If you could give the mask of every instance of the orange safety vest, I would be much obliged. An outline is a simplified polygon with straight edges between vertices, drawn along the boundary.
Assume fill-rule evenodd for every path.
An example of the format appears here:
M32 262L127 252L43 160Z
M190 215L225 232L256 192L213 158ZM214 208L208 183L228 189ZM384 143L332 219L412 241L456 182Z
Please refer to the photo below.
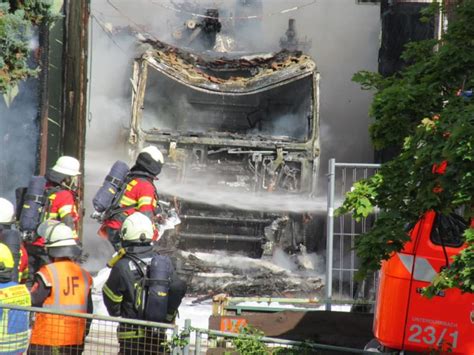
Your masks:
M41 278L47 287L51 287L51 292L43 304L43 308L72 312L83 313L87 313L88 296L92 285L92 279L89 273L73 262L68 260L64 260L43 266L37 273ZM70 317L44 313L37 313L32 331L31 344L53 346L80 345L84 343L85 334L86 320L82 318Z

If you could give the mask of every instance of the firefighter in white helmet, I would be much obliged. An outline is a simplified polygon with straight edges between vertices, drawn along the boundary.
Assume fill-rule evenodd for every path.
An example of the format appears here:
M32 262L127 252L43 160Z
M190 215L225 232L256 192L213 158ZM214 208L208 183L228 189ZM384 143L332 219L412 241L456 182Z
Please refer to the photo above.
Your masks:
M15 210L13 204L8 200L4 198L0 198L0 223L3 224L10 224L14 222L15 218Z
M38 225L42 222L50 220L61 222L65 224L72 229L75 238L79 243L78 234L78 228L80 221L80 203L77 191L79 183L78 178L80 174L80 163L76 158L69 156L61 156L57 160L53 167L47 170L45 175L46 183L45 189L43 193L44 205L41 215L42 219L37 221ZM35 233L35 237L32 241L28 240L24 243L29 253L29 263L31 273L35 273L40 267L49 261L47 253L45 251L45 237L40 233Z
M93 313L91 293L92 279L89 273L73 261L81 252L71 228L64 224L56 221L46 221L38 228L44 236L46 251L51 258L52 262L41 267L35 274L35 281L31 291L32 302L33 306L80 313ZM34 353L56 353L81 354L84 348L84 340L90 325L85 319L59 316L46 313L42 314L38 313L33 327L30 350Z
M121 241L123 248L119 252L120 258L115 260L113 264L108 263L112 268L108 279L104 285L102 292L105 306L111 316L118 316L126 318L150 320L153 312L157 311L156 307L151 307L143 312L136 308L136 304L141 304L145 307L144 302L137 302L137 294L146 295L144 299L149 299L150 295L148 287L138 292L138 285L142 285L143 278L148 277L155 267L163 267L162 271L165 271L167 283L166 305L161 309L163 318L155 321L168 322L173 322L182 299L186 292L186 283L179 279L168 257L157 254L153 249L152 240L154 231L152 221L145 215L137 211L125 219L121 228ZM120 324L118 331L121 354L156 353L163 351L164 334L145 327L130 327ZM162 260L162 264L152 264L157 260ZM164 269L169 270L168 274Z
M22 242L21 233L14 228L15 224L15 209L13 204L8 200L4 198L0 198L0 241L8 246L13 256L15 267L12 273L13 281L25 283L28 277L28 254Z
M60 156L55 165L46 173L47 185L46 185L48 201L46 213L44 219L61 221L70 227L74 232L77 238L77 228L79 221L80 215L78 211L79 207L79 202L77 194L78 182L78 176L81 174L80 169L80 163L76 158L68 156Z
M150 218L153 223L158 223L157 216L159 211L158 202L158 196L154 182L161 171L164 161L163 155L157 147L153 146L147 146L141 150L137 157L135 164L131 169L126 181L127 185L121 198L118 202L116 206L112 206L111 210L114 211L104 222L99 234L108 238L116 250L120 248L120 239L119 232L124 221L128 216L136 212L140 212ZM153 241L158 238L157 231L154 230Z

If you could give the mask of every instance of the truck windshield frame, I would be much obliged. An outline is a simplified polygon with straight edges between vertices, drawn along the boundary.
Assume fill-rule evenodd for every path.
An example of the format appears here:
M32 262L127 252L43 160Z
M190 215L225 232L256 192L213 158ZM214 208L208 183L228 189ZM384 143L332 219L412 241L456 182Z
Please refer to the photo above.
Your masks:
M319 74L316 70L316 64L307 56L300 53L284 52L250 56L234 59L205 59L184 53L178 49L169 50L166 46L165 49L147 51L140 57L135 60L132 81L132 112L129 141L132 145L141 142L151 143L204 144L234 147L257 147L266 148L280 146L290 150L311 151L318 155L319 147ZM182 97L169 90L170 86L192 93L197 99ZM160 126L159 117L165 117L165 124ZM224 105L215 105L216 99ZM167 83L160 86L159 81Z
M158 134L177 134L186 136L205 137L239 137L243 139L255 138L265 140L272 140L276 137L282 141L305 142L311 140L313 117L313 103L312 76L308 75L283 85L268 86L265 90L244 95L225 95L214 92L205 92L171 79L155 70L148 70L147 89L144 96L142 115L140 126L141 132L152 135Z

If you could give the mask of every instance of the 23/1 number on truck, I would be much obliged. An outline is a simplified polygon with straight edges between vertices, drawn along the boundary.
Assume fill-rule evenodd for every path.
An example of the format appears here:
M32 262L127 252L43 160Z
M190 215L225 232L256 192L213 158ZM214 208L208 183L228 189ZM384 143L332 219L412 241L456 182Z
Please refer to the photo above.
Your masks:
M447 345L452 349L454 349L457 347L458 337L459 333L458 330L447 328L448 327L437 328L431 325L412 324L409 328L408 335L408 342L415 343L425 344L429 346L433 346L435 348L440 346Z

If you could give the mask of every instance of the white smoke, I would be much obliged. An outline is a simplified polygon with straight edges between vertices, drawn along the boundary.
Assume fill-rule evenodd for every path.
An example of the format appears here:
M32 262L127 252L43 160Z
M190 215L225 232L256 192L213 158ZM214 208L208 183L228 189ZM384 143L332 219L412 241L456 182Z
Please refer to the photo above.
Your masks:
M249 192L228 191L224 187L220 189L211 183L206 188L206 178L204 174L198 188L194 182L186 183L178 183L170 179L161 178L156 184L159 193L171 196L174 196L194 202L202 202L210 205L219 206L226 206L244 210L263 211L269 212L272 211L291 212L300 213L305 212L324 213L327 208L327 202L326 197L315 197L296 195L281 195L274 193L268 193L256 194ZM340 203L340 200L335 203Z
M27 186L30 178L35 172L39 135L38 112L39 101L38 90L38 79L30 79L19 84L19 93L8 107L2 96L0 98L0 196L8 199L14 203L15 201L15 188Z
M377 70L378 36L380 31L379 6L358 6L354 0L318 0L315 4L298 11L280 12L308 2L304 1L262 0L262 16L241 21L239 31L235 36L242 52L262 52L279 50L279 39L286 31L289 18L295 18L297 34L300 38L309 37L312 42L310 54L316 62L322 76L321 87L321 175L323 184L327 158L333 157L349 162L370 162L372 158L372 149L369 142L367 128L369 121L367 113L371 94L362 91L351 80L352 74L360 69ZM173 30L183 25L184 20L194 17L183 11L179 12L168 9L173 6L170 1L93 0L91 4L92 19L90 44L92 72L90 86L90 124L87 131L85 189L86 217L92 212L91 200L114 161L120 159L131 163L128 153L127 133L130 117L131 88L130 81L133 58L137 56L134 37L122 28L126 26L133 31L148 32L153 38L174 43ZM227 195L204 189L205 184L198 186L176 185L173 180L162 177L157 185L161 192L197 201L208 202L218 205L225 204L244 209L279 207L296 211L324 211L326 207L325 197L320 197L312 200L303 198L279 200L274 196L249 198L239 194ZM96 235L98 224L86 218L85 225L85 247L91 254L90 261L91 269L100 269L112 251L107 242L99 239ZM219 6L224 26L237 11L236 6L238 0L199 2L200 9Z

